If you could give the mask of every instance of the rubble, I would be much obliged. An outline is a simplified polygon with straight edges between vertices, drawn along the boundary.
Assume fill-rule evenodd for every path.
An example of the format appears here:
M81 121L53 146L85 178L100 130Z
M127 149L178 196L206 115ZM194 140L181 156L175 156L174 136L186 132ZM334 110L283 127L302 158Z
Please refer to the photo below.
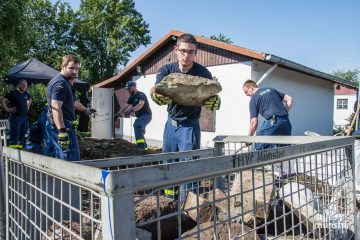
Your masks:
M63 239L63 240L78 239L78 240L83 239L93 239L92 230L91 226L90 226L83 224L80 225L78 222L65 220L62 223L62 227L59 225L55 223L47 230L47 236L54 240L58 240ZM47 239L44 235L41 239L43 240ZM101 237L97 237L99 238L94 238L94 239L99 240L101 240ZM99 234L96 235L99 236Z
M210 204L208 200L200 196L198 196L194 193L192 192L188 192L183 207L184 211L187 211L187 214L190 218L198 223L202 223L210 221L212 219L213 213L214 210L212 204ZM187 209L193 209L188 211L187 210Z
M268 220L270 211L269 203L273 200L274 196L274 192L273 183L274 177L271 172L265 172L253 170L247 170L235 175L235 179L231 187L230 192L230 196L236 196L231 203L230 207L230 211L239 214L244 213L244 214L241 220L248 224L252 226L255 219L256 219L257 225L264 224L266 217Z
M152 196L143 199L138 197L135 199L136 203L135 208L135 213L136 215L135 220L137 224L143 224L139 227L151 233L152 235L152 239L158 239L157 225L158 221L151 221L161 216L165 216L178 211L178 207L177 202L169 198L162 196L160 196L158 205L157 196ZM194 227L196 223L186 216L187 215L182 214L181 215L168 217L160 221L160 225L161 239L174 239L178 237L178 226L181 225L182 231L186 231Z
M323 207L320 200L316 198L311 190L307 188L304 185L294 182L286 184L279 192L282 199L283 198L286 205L293 210L296 216L301 219L307 219L307 223L305 227L312 231L317 235L319 231L316 231L317 226L321 226L325 223L325 219L323 215Z
M212 80L200 77L188 75L188 74L175 73L171 73L162 79L161 82L155 85L155 92L162 95L167 96L171 98L173 102L183 105L194 106L202 106L206 100L213 96L217 95L222 89L220 84L216 78Z
M223 239L232 239L255 240L260 240L259 235L253 230L249 227L244 224L240 223L232 222L229 227L229 223L223 223L207 222L199 225L200 233L200 238L198 238L197 232L199 228L196 227L189 231L185 232L182 236L184 238L186 237L187 240L193 240L204 239L208 240ZM216 233L214 233L214 224L220 224L216 226ZM231 235L228 230L230 229Z

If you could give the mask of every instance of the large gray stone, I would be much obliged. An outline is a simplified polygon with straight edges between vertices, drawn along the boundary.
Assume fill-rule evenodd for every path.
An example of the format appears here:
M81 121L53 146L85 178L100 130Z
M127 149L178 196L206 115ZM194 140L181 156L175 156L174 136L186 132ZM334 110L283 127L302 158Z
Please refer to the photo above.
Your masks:
M159 83L155 85L155 92L162 95L167 96L171 98L173 102L183 105L194 106L202 106L205 100L209 99L209 98L218 94L222 89L220 84L215 77L213 80L200 77L193 76L185 74L177 73L172 73L162 79Z
M200 228L196 227L182 234L182 238L190 240L197 240L201 239L208 240L220 240L231 239L254 240L260 240L260 238L256 231L244 224L245 223L231 222L229 226L229 222L224 222L222 223L216 222L216 232L214 232L214 228L215 222L206 222L199 225ZM197 232L199 231L199 239L198 237Z

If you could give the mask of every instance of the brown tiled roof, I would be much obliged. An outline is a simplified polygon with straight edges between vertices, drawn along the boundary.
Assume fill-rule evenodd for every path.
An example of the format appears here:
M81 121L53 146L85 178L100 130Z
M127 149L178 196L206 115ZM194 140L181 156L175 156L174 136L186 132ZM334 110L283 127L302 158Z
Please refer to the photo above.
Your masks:
M95 85L95 87L106 87L110 84L119 79L128 72L133 70L142 62L150 56L161 47L174 36L178 37L185 33L176 30L172 30L154 44L146 51L130 64L126 67L118 74ZM213 40L203 37L195 36L196 40L200 43L206 44L212 46L230 51L236 53L254 58L260 60L264 60L266 54L261 52L251 50L233 45Z
M345 85L351 88L357 88L357 85L353 83L336 77L329 74L318 71L274 55L252 50L237 46L225 43L207 38L198 36L194 36L198 42L207 45L225 50L255 59L261 61L266 62L272 64L276 63L280 65L279 66L290 69L324 79L325 80L340 84ZM95 87L110 87L116 85L115 82L122 78L122 82L123 81L130 76L133 71L147 59L158 50L172 40L172 37L178 37L185 33L176 30L172 30L154 44L146 51L130 64L127 66L118 74L95 85Z

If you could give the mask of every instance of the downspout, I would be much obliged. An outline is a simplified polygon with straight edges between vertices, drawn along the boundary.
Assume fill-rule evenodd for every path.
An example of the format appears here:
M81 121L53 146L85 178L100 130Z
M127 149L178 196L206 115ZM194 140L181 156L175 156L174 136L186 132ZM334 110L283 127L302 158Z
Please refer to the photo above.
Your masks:
M357 108L359 108L360 100L360 83L359 81L359 85L358 87L356 96L357 96L356 100L357 104ZM354 128L354 132L355 131L358 129L359 125L359 116L357 116L356 120L356 124Z
M277 63L275 64L266 71L257 82L258 87L265 78L266 78L277 68L278 64Z

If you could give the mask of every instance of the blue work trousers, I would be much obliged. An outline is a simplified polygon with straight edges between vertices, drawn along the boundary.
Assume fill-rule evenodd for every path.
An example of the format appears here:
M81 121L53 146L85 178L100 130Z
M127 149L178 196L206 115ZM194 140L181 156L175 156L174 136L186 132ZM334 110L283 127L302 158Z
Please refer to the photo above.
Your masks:
M257 136L291 136L292 126L289 120L288 116L283 116L279 117L277 116L274 122L272 119L266 120L264 121L260 130L257 134ZM258 150L267 149L269 148L280 147L280 145L264 143L256 143L255 145L255 149Z
M199 149L200 147L200 142L201 138L199 121L198 119L190 121L178 122L174 121L169 117L166 123L164 132L163 137L163 153L170 152L178 152Z
M54 149L47 145L45 142L46 137L45 136L46 132L45 131L47 118L48 114L48 109L46 108L48 107L44 108L40 115L38 119L34 124L38 124L36 128L31 130L31 126L29 129L28 133L28 137L26 141L26 145L25 147L27 151L39 154L44 155L44 154L51 157L55 157L55 153Z
M152 115L148 114L144 114L136 119L133 124L136 141L137 147L140 149L144 149L148 146L147 145L145 138L145 129L147 125L148 125L152 118Z
M46 148L45 151L45 155L49 156L55 153L55 157L64 160L72 161L76 161L80 160L80 157L79 148L75 131L70 121L66 120L64 120L65 127L71 130L68 131L68 132L70 140L70 144L68 149L64 149L59 145L58 140L58 131L54 124L48 119L47 118L46 124L44 138L45 136L45 144ZM48 153L49 149L53 149Z
M180 122L174 121L170 118L168 118L165 127L163 138L163 152L178 152L199 149L200 145L201 135L199 121L198 119L188 121ZM180 185L180 187L176 187L171 189L165 189L165 194L172 198L181 202L185 199L188 191L196 191L197 186L198 186L197 182L191 182L189 183ZM181 159L168 160L166 163L168 164L181 161L188 161L193 159L183 158Z
M25 114L25 116L22 116L11 114L9 119L10 127L10 136L9 145L24 145L25 141L25 135L28 128L28 118Z

